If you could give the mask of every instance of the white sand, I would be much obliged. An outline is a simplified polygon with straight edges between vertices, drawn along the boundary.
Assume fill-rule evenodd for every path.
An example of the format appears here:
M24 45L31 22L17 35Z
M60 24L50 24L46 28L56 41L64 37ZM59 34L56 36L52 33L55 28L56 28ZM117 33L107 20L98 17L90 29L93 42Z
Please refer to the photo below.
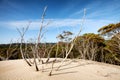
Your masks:
M0 80L120 80L120 66L118 66L102 63L91 61L81 60L77 60L70 63L68 61L64 64L68 64L66 63L70 64L65 66L65 65L61 67L59 71L53 71L53 75L52 76L48 76L49 70L50 72L50 67L48 67L52 64L46 65L48 66L44 65L45 70L43 71L45 72L38 71L37 73L35 70L34 66L31 67L26 64L25 61L21 60L10 60L8 61L0 61ZM55 64L56 67L59 63L56 63L58 64ZM39 64L39 68L41 69L41 67Z

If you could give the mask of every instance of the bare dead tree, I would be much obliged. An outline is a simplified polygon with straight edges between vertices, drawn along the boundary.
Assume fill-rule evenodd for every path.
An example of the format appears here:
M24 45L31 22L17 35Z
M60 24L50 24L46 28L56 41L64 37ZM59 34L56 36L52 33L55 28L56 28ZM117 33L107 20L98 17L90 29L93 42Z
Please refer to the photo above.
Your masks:
M80 34L82 30L83 24L85 20L86 9L84 9L84 13L81 25L80 29L78 33L71 42L70 47L65 57L61 62L57 69L55 70L58 71L61 66L62 66L64 62L67 58L73 48L75 44L75 42L77 38Z
M6 60L7 60L12 56L18 55L17 54L17 52L13 53L16 49L17 50L18 45L17 45L12 49L9 48L7 51L7 55Z
M6 60L10 59L9 58L8 55L9 57L9 51L11 47L12 43L12 40L11 39L9 47L7 51L7 55Z
M51 70L49 74L50 77L52 74L53 69L55 61L57 60L55 58L52 62Z
M31 45L32 53L33 51L34 60L36 71L39 71L36 60L37 56L36 55L36 51L37 51L35 47L34 46L32 47Z
M55 43L54 45L50 46L50 50L48 50L47 56L47 60L45 61L46 65L48 63L50 59L50 55L53 49L56 45Z
M44 36L45 32L43 32L43 29L49 24L48 22L45 26L44 23L44 18L46 14L45 15L47 8L47 6L45 6L43 13L41 19L42 17L41 22L40 29L39 30L37 40L34 47L31 47L32 51L33 51L34 61L36 69L36 71L39 71L37 63L36 59L37 60L40 62L41 61L43 63L41 65L44 63L43 60L41 60L41 56L39 56L43 54L41 53L39 53L39 45L41 42L42 37Z
M2 60L6 60L6 58L0 55L0 59Z
M56 53L55 57L56 55L56 57L53 61L52 59L52 64L51 69L49 75L50 77L52 74L52 73L54 66L55 63L57 58L59 46L59 44L52 45L52 47L48 50L44 49L46 50L41 53L39 50L40 50L40 46L38 46L42 44L40 44L41 42L41 40L45 33L44 31L43 33L43 30L49 23L45 25L44 24L44 19L47 7L47 5L44 9L42 16L41 23L37 38L36 42L32 44L34 45L30 46L30 49L33 51L31 51L33 55L34 60L33 64L34 63L36 70L37 71L39 71L38 64L37 60L38 61L40 62L41 60L42 64L41 63L42 68L41 70L42 72L44 67L43 64L47 64L49 62L50 56L51 53L54 47L57 46ZM68 41L70 42L66 44L65 50L66 54L65 57L61 62L57 69L58 70L63 64L68 57L72 50L76 40L80 33L81 33L84 20L85 20L85 11L84 9L84 14L83 19L81 25L80 31L78 33L74 38L70 40L70 38L69 38L65 41L68 42ZM30 61L29 63L30 60L29 57L27 50L28 50L27 45L26 43L25 47L23 52L23 43L25 40L24 41L24 36L29 27L29 25L25 28L24 28L20 31L21 30L17 28L18 32L20 33L21 39L20 50L22 57L28 64L30 66L32 65ZM46 55L47 52L47 59L45 63L42 59L42 58L45 54ZM72 34L69 32L64 32L64 35L67 39L67 36L70 36L67 34ZM27 58L29 59L29 60L28 62Z
M20 49L21 55L22 57L30 67L31 65L27 59L26 60L25 55L23 49L24 36L29 27L31 22L30 21L26 28L22 28L22 30L21 30L17 28L17 30L19 33L21 37L21 38L20 42L21 40Z

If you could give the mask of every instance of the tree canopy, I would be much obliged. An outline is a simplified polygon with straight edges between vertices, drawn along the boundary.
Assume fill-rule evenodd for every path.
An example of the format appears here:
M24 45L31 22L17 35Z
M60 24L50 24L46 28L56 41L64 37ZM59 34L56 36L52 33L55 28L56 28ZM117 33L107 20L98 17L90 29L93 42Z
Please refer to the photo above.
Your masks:
M102 35L105 35L110 36L115 35L119 33L120 33L120 22L115 24L110 24L106 26L104 26L97 31Z

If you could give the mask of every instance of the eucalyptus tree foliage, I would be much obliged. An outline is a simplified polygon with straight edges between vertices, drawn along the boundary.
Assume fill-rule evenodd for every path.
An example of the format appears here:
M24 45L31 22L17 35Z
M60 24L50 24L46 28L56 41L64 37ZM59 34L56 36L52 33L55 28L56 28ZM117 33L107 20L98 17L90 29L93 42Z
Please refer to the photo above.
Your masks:
M119 61L120 63L120 58L119 54L120 50L120 22L115 24L110 24L106 26L104 26L97 31L102 35L104 35L109 37L112 38L107 41L106 42L106 47L105 48L108 54L106 56L106 61L109 63L120 64Z
M69 46L72 39L72 37L73 33L69 31L63 31L63 33L58 35L57 37L61 42L65 43L65 48L64 46L65 50L64 48L66 55L68 51L70 46Z
M101 35L105 35L111 37L115 36L120 39L120 21L119 23L106 25L106 26L101 27L98 31Z
M98 58L101 56L100 55L103 55L101 54L99 54L99 50L100 52L104 45L104 40L100 35L92 33L86 33L88 34L83 34L83 36L78 36L76 42L75 47L78 51L80 53L79 58L83 59L96 60L96 58ZM99 56L99 57L97 57L97 56L98 54Z

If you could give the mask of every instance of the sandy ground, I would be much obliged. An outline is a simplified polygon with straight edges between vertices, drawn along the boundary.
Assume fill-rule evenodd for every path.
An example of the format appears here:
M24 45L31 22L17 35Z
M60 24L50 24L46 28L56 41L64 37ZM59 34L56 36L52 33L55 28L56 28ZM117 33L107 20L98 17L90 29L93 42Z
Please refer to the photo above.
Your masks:
M8 61L0 61L0 80L120 80L120 66L118 66L102 63L92 61L82 60L75 60L71 62L72 61L66 61L62 67L61 67L59 71L55 71L54 69L52 76L48 76L50 70L50 66L53 64L43 65L44 66L44 70L43 72L41 71L36 72L34 66L31 67L26 64L25 61L21 60L10 60ZM57 63L56 62L55 67L60 64L61 63ZM41 69L41 67L43 66L39 65L39 69Z

